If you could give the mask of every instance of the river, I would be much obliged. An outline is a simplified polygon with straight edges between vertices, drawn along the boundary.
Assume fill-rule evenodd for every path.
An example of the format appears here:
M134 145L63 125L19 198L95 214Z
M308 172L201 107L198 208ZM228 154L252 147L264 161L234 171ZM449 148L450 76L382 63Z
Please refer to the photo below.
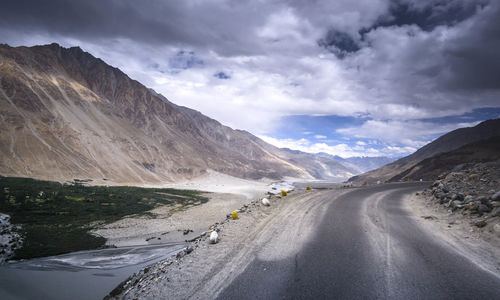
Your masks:
M186 243L168 243L143 246L135 246L76 252L57 256L34 259L4 264L0 268L0 299L101 299L105 296L120 283L134 273L149 265L172 256L185 247Z

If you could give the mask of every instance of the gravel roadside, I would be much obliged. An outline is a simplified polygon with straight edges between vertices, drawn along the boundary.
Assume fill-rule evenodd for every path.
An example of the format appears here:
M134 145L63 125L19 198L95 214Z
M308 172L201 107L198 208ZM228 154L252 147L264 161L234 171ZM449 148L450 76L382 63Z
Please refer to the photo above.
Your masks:
M408 208L416 217L416 221L429 231L435 234L464 255L470 258L484 269L500 277L500 161L486 163L458 165L450 172L443 174L433 183L431 187L416 195L409 197L406 202Z

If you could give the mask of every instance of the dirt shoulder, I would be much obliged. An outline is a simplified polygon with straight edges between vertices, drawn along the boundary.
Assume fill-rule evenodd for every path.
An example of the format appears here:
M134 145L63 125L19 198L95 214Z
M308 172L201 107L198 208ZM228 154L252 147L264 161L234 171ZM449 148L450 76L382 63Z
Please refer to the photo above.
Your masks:
M487 218L488 226L480 228L475 225L481 217L473 217L453 212L448 208L440 204L430 197L420 194L409 196L405 202L408 210L413 213L416 222L429 233L444 241L456 250L462 255L470 259L483 269L500 277L500 232L495 231L496 226L500 226L500 221L498 217Z
M331 190L315 190L311 191L297 191L290 193L286 198L270 197L271 206L265 206L257 199L241 207L238 219L234 220L229 217L223 218L206 230L217 230L221 240L216 244L209 244L208 233L190 243L189 248L174 257L158 263L136 274L127 280L121 287L112 293L118 299L188 299L214 298L219 293L255 258L266 260L275 260L292 256L296 253L308 239L318 219L322 218L326 207L333 199L329 197L322 197L327 193L331 196ZM345 192L339 190L337 196Z
M407 205L416 217L417 222L441 239L480 266L484 269L500 277L500 160L482 163L470 163L457 165L451 171L443 173L430 187L419 193L408 198Z

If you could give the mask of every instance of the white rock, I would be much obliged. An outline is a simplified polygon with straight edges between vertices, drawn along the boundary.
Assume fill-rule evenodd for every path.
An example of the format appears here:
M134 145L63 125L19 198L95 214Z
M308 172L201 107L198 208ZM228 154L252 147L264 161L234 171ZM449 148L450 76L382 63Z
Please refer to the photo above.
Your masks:
M262 200L262 204L265 206L270 206L270 202L267 198L263 198Z
M215 244L217 243L219 239L218 234L216 231L212 231L209 238L210 243Z

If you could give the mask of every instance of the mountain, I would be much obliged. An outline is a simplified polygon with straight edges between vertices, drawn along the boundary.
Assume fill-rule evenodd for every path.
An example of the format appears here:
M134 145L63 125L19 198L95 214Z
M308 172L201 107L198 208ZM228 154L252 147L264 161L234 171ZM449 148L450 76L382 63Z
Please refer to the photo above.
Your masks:
M408 169L390 179L390 181L395 181L411 179L423 179L428 180L437 178L441 173L448 172L459 165L472 164L500 160L500 136L496 136L488 139L477 142L471 143L454 150L436 155L425 159Z
M459 148L465 145L493 137L500 136L500 119L494 119L485 121L473 127L461 128L450 132L440 137L434 141L424 146L412 154L382 167L348 179L352 182L365 182L386 181L404 172L425 159L441 153L448 152Z
M65 48L55 44L41 46L21 47L0 46L0 175L38 178L49 180L64 181L76 178L92 179L96 183L119 184L137 184L171 182L197 177L211 170L242 178L253 179L280 179L284 177L328 179L330 174L343 174L350 177L348 170L329 160L316 163L311 167L307 163L288 160L288 155L277 155L285 152L269 145L247 132L232 129L191 109L173 104L169 100L144 86L117 69L77 47Z
M345 165L335 160L325 157L321 157L315 154L307 153L286 148L278 148L269 144L254 136L248 134L248 137L265 149L267 151L297 166L311 174L314 178L319 179L329 180L337 182L345 181L350 177L358 173L356 169Z
M368 171L373 170L390 163L396 160L395 158L391 158L383 156L377 157L355 157L343 158L336 155L332 155L322 152L316 154L319 156L324 157L334 160L338 162L357 173L363 173Z

